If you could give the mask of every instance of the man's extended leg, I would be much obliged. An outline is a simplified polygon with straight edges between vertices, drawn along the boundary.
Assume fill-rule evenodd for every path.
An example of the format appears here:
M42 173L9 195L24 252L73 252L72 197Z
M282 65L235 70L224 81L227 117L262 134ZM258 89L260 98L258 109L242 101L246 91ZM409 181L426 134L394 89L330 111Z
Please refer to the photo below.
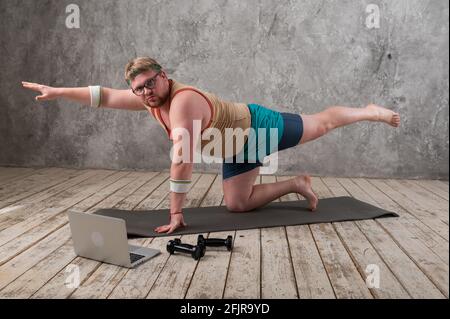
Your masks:
M335 106L328 108L322 112L311 115L301 115L303 120L303 135L299 144L304 144L314 140L326 134L334 129L361 121L366 121L383 122L397 128L400 124L400 118L399 114L385 108L372 104L371 104L363 108L354 108L339 106Z

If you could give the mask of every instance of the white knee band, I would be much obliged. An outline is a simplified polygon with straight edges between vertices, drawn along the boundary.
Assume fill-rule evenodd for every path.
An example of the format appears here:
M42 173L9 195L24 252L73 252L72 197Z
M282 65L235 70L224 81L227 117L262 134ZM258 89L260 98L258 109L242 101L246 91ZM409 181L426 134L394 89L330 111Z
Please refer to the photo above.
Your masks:
M90 91L90 95L91 107L99 107L101 104L101 86L89 86Z
M186 193L189 191L191 184L191 180L175 180L171 179L169 180L170 186L170 191L176 193Z

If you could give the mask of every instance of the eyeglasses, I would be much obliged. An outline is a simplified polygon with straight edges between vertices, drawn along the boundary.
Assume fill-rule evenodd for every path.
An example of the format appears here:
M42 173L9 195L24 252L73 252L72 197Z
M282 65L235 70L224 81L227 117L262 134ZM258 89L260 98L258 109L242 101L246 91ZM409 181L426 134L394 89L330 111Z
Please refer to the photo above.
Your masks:
M149 79L145 81L144 85L142 86L140 86L134 89L132 88L133 93L138 96L142 96L144 94L145 88L150 89L154 89L154 88L156 84L156 79L158 75L162 72L158 72L156 75Z

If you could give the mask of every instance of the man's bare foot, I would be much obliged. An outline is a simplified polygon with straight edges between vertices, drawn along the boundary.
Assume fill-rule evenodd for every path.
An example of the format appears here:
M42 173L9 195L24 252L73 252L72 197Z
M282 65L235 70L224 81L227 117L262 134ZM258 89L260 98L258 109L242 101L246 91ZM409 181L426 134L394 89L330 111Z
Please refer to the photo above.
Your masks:
M311 185L311 180L310 176L297 176L294 180L295 187L297 192L307 199L311 210L314 211L316 210L318 202L318 198L317 197L313 191Z
M396 113L391 110L385 108L374 104L371 104L366 107L369 111L370 110L373 115L373 121L382 122L384 122L394 127L399 127L400 123L400 114Z

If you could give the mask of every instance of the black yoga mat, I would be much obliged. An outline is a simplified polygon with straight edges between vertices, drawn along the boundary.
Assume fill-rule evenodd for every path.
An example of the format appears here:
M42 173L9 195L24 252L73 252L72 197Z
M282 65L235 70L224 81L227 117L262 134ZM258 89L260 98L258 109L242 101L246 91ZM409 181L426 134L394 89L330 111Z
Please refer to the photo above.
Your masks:
M184 219L188 226L177 230L171 234L191 234L272 227L334 222L370 219L386 217L399 217L396 213L384 210L351 197L341 197L320 199L316 212L309 211L307 200L283 202L273 202L263 207L244 213L232 213L224 206L183 208ZM94 214L124 219L126 223L127 232L130 237L159 237L168 235L154 232L155 228L169 223L169 209L147 211L141 210L134 211L113 209L101 209L94 212Z

